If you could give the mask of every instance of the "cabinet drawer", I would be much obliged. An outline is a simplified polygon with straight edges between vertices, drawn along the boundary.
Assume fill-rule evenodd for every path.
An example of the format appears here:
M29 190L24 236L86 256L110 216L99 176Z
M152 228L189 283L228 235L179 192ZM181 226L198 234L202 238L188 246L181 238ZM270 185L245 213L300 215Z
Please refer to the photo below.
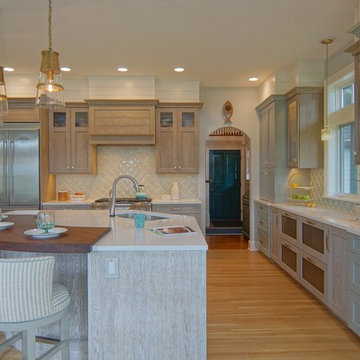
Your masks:
M328 235L322 225L312 220L303 219L301 225L301 248L322 262L326 262L326 254L329 250L329 242Z
M268 256L268 246L269 242L268 235L268 230L260 226L257 226L256 229L256 238L257 244L260 249L264 254Z
M354 235L355 234L350 234L350 248L349 250L360 255L360 236Z
M298 279L299 263L299 249L295 246L293 245L281 238L280 241L281 241L280 248L280 263L283 269L289 273L289 274Z
M266 229L270 228L269 227L269 219L268 214L262 211L257 211L256 214L256 226L261 226Z
M360 255L350 252L349 255L350 268L349 271L349 281L350 289L359 295L360 295Z
M200 205L198 204L187 204L185 205L181 204L167 205L163 205L153 204L152 207L152 211L159 212L161 212L173 214L181 214L188 215L196 213L200 213Z
M324 301L327 290L327 269L326 265L314 257L310 255L305 252L302 252L301 257L301 276L300 276L302 284L316 296L320 299Z
M349 291L349 326L356 334L360 336L360 295L357 294L352 291Z
M286 213L282 213L280 219L281 223L280 224L280 233L282 237L294 244L297 244L298 235L297 234L297 225L298 221L297 220L292 214Z

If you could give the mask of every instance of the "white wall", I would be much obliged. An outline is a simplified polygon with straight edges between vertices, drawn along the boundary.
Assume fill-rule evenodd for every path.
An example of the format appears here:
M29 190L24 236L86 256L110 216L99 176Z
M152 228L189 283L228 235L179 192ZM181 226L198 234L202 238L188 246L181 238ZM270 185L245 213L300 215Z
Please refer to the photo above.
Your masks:
M254 108L260 103L259 98L259 88L200 88L200 101L204 103L203 108L200 113L200 123L199 156L200 170L198 180L198 192L199 198L203 201L202 212L202 224L205 224L205 203L206 199L205 186L205 161L206 157L205 150L205 144L207 136L214 130L223 126L224 122L222 111L224 103L228 100L232 103L234 110L232 120L233 126L238 128L244 132L249 136L251 143L251 178L250 201L252 205L252 200L259 197L259 122ZM250 239L254 241L254 215L253 208L251 208Z

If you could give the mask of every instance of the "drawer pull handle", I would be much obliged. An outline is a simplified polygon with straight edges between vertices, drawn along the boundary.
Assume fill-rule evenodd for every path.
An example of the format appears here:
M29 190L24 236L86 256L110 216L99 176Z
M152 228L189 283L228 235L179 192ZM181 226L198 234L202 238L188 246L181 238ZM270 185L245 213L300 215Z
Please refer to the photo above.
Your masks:
M306 220L306 224L307 223L311 225L316 225L316 223L315 222L310 220Z
M170 210L173 211L181 211L182 209L181 208L171 207Z
M315 260L310 259L310 258L305 256L305 259L309 262L315 265L316 265L314 261Z
M259 206L259 209L263 210L265 209L261 206Z
M259 222L262 226L264 224L263 221L259 221Z
M288 249L291 250L293 249L288 245L284 243L282 245Z
M291 217L288 213L284 213L285 216L290 217Z

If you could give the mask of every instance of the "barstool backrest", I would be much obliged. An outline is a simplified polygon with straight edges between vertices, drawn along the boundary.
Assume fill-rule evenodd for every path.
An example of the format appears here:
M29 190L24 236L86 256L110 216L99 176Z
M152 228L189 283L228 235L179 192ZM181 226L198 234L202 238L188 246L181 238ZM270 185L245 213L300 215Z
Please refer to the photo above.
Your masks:
M44 257L22 258L0 258L0 322L22 322L50 316L52 310L51 307L53 278L55 258L52 256L42 256Z

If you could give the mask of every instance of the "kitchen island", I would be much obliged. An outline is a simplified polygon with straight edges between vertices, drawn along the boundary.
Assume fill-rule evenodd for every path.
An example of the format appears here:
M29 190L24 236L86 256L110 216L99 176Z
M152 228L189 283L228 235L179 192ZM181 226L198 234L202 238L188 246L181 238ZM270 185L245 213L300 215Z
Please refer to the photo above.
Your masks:
M76 322L83 323L85 314L87 319L88 357L81 351L73 351L71 359L176 359L206 359L206 242L194 218L187 216L164 215L163 219L145 222L145 227L177 225L185 225L194 229L196 233L165 238L145 229L135 229L133 219L119 217L109 218L108 211L55 210L56 226L110 227L112 229L92 246L88 254L56 254L57 260L61 257L63 264L67 257L86 255L86 262L82 257L82 271L87 274L77 275L84 280L86 275L87 284L75 283L82 289L70 288L73 302L79 298L86 299L86 314L75 311L72 321L74 327ZM3 257L18 255L29 256L29 253L2 250ZM74 276L70 271L63 271L60 280ZM12 216L14 222L16 227L16 216ZM59 243L66 235L58 238ZM5 230L0 235L4 236Z

